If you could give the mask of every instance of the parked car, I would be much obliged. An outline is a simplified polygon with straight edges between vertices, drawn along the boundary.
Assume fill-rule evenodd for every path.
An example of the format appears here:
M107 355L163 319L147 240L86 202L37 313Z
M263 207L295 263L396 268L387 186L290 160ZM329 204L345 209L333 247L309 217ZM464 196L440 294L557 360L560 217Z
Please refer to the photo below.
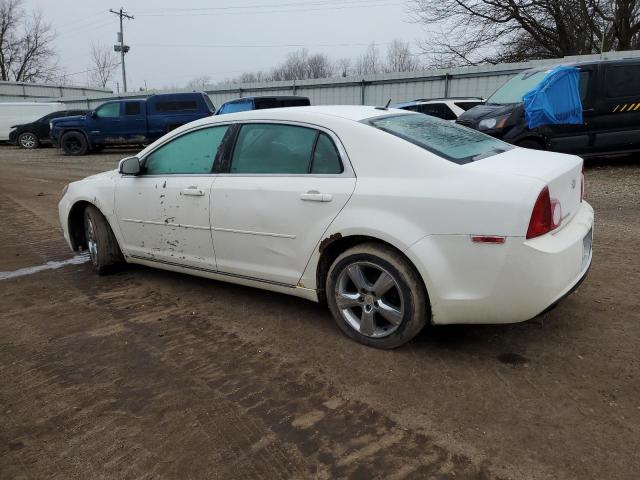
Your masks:
M310 106L310 98L298 96L262 96L260 97L246 97L226 102L217 110L216 115L263 109L304 106Z
M98 150L107 145L142 145L150 143L177 127L198 119L213 115L215 108L206 93L178 93L176 94L158 94L145 99L118 100L107 102L85 115L55 119L51 123L51 138L54 145L60 146L67 155L83 155L92 150Z
M455 120L466 111L485 102L481 97L451 97L449 98L419 99L408 102L393 104L390 108L395 108L412 111L425 114L446 120Z
M61 110L46 115L32 122L18 125L13 125L9 137L9 142L14 145L27 149L39 148L42 144L47 144L51 143L50 134L50 121L54 119L71 116L84 115L88 112L85 110Z
M584 123L576 125L546 125L530 130L525 119L523 103L523 95L537 85L553 67L531 69L517 75L508 81L489 97L485 104L471 109L461 115L457 122L519 146L577 154L584 156L629 152L640 150L640 59L625 59L575 63L567 64L579 69L579 93L582 103Z
M5 141L10 140L10 133L12 128L17 125L32 122L49 113L66 109L65 103L57 102L0 102L0 141Z
M454 123L403 110L358 106L332 106L254 111L202 119L179 128L134 156L122 160L117 169L68 184L58 207L65 238L73 250L88 250L96 272L105 273L116 263L124 261L256 287L318 301L326 301L340 329L354 340L373 347L394 348L412 339L428 322L440 324L521 322L536 316L570 293L585 276L590 265L593 210L583 199L582 159L575 156L521 149ZM248 318L247 329L256 324Z

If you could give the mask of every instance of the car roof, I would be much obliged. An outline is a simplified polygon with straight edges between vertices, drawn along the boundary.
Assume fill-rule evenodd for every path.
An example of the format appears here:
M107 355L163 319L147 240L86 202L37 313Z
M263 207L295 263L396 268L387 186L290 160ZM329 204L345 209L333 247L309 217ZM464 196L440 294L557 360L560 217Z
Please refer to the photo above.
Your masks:
M393 108L402 108L410 106L432 103L437 102L473 102L484 101L484 99L480 97L444 97L440 98L416 99L411 101L393 104L390 106Z
M247 100L262 100L266 99L289 100L308 100L308 97L300 96L247 96L249 97L244 97L227 101L223 103L226 104L239 102L243 102Z
M525 70L518 73L532 73L536 72L547 71L556 67L562 66L567 67L574 67L589 66L601 64L614 63L635 63L637 64L640 60L640 58L636 58L630 57L632 58L608 59L596 60L580 61L546 65Z
M254 110L227 114L223 117L207 117L207 119L216 119L216 123L221 122L222 118L234 121L248 119L300 120L304 118L320 120L327 117L341 118L358 122L369 118L387 115L391 113L406 114L411 114L409 112L401 110L389 109L382 107L351 105L328 105L326 106L304 106Z

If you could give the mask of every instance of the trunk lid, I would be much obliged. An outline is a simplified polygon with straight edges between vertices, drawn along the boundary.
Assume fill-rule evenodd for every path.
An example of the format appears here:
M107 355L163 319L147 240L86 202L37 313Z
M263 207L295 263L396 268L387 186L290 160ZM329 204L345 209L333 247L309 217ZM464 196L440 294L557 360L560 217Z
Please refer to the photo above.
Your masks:
M544 152L516 147L509 151L473 162L463 167L467 168L538 179L548 186L551 199L555 199L560 202L562 221L556 231L568 224L578 211L581 200L581 193L582 169L583 161L580 157L552 152ZM536 199L534 198L531 204L532 209Z

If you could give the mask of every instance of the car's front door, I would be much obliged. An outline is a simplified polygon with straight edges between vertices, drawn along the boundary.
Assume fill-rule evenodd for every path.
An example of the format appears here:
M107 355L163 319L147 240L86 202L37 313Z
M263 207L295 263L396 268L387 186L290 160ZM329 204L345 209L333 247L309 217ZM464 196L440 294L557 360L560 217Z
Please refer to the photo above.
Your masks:
M120 175L116 189L116 213L123 238L123 248L128 255L138 258L214 271L216 266L210 226L210 193L215 177L212 173L214 158L227 130L228 126L213 126L188 131L160 146L141 160L143 174L136 176Z
M107 142L109 137L117 130L120 120L120 112L121 102L116 101L112 102L108 102L98 107L91 115L87 116L87 131L91 143L102 144Z
M307 262L329 225L346 203L354 190L356 179L338 138L330 132L308 126L272 122L268 123L244 123L239 128L233 150L226 156L229 160L213 186L212 224L217 263L220 272L295 286L301 277Z

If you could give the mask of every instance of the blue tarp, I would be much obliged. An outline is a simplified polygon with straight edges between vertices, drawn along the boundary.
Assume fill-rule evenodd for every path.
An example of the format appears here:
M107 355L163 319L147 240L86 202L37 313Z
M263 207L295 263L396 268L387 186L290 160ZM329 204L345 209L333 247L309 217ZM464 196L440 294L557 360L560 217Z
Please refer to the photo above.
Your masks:
M559 66L550 71L537 85L523 96L525 116L529 129L544 125L555 124L583 124L583 113L579 90L579 70L574 67Z

